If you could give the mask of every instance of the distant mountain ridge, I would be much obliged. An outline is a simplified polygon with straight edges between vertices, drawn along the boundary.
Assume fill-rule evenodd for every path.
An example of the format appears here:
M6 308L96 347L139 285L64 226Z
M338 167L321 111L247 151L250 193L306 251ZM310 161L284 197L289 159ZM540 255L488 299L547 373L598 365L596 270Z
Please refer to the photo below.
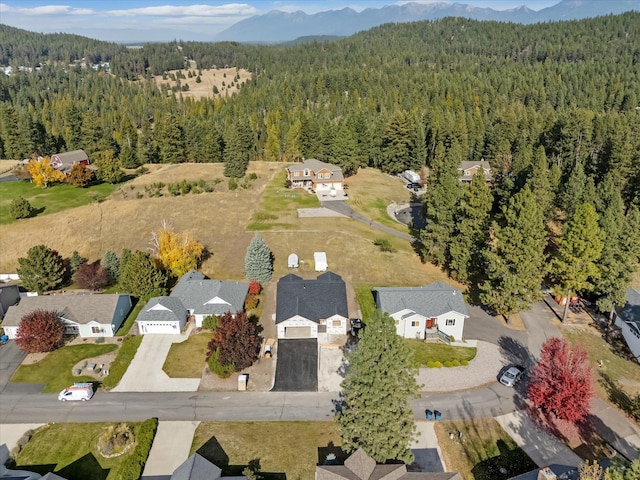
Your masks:
M636 10L640 11L640 0L563 0L555 5L538 11L531 10L525 6L502 11L459 3L408 3L401 5L391 5L378 8L368 8L360 12L348 8L326 11L310 15L301 11L289 12L274 10L262 15L252 16L233 25L217 35L213 40L218 41L232 41L258 43L275 43L293 41L299 37L322 36L346 36L387 23L402 23L425 20L432 20L452 16L463 17L478 20L488 20L528 24L540 22L579 19Z

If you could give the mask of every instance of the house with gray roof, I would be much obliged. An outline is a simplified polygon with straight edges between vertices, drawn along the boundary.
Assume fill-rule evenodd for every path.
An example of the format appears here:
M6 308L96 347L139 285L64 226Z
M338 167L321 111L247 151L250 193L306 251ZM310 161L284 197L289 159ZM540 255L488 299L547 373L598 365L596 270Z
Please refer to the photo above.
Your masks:
M277 288L276 323L278 338L318 338L318 334L328 334L343 335L347 333L348 307L345 281L338 275L331 272L327 272L320 275L315 279L305 279L293 274L286 275L279 280Z
M343 193L344 176L340 167L314 159L308 159L300 163L296 163L286 167L287 179L291 188L302 188L320 193L333 191Z
M479 161L461 161L459 169L459 180L464 183L468 184L472 182L474 176L478 171L482 171L485 178L486 182L492 182L492 171L489 163L483 159Z
M226 480L246 480L246 476L242 476L222 477L222 470L217 466L199 454L197 452L191 456L177 468L171 476L169 480L216 480L223 478Z
M458 341L464 338L463 332L465 319L469 316L462 294L459 290L443 282L436 282L423 287L381 287L374 289L374 294L377 308L389 314L395 321L397 334L405 338L422 339L447 335Z
M625 304L616 314L614 323L616 327L620 328L622 334L628 346L636 360L640 361L640 292L630 287L627 291Z
M0 319L4 317L9 307L19 304L20 296L19 287L16 285L0 285Z
M239 311L244 311L244 304L249 288L248 283L231 281L212 280L205 277L202 273L192 270L181 277L169 296L152 298L142 310L136 321L142 334L153 333L168 334L172 333L180 334L190 316L193 317L196 327L202 327L203 320L208 316L219 316L229 312L233 314Z
M376 461L367 455L363 449L359 448L348 458L344 461L344 465L328 465L316 466L316 471L315 480L462 480L462 476L456 472L408 472L406 464L376 464Z
M8 338L15 338L20 324L24 316L37 310L53 311L57 313L60 320L64 325L67 334L76 334L83 338L98 337L113 337L126 318L132 306L131 297L127 294L79 294L68 293L51 295L23 297L18 304L8 309L2 325Z
M89 158L84 150L76 150L68 152L60 153L52 155L50 159L50 163L55 169L67 174L70 172L74 164L78 163L87 166L90 164Z

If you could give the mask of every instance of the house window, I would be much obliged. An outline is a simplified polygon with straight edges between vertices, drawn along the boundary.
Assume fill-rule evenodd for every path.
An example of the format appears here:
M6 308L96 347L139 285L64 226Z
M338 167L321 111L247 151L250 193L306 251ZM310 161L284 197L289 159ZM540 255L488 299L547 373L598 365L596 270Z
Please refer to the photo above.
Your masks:
M412 327L418 327L420 326L420 322L418 321L412 321L411 324Z
M102 331L101 327L92 326L91 329L93 334L97 334L102 333Z
M454 326L455 324L455 319L446 319L446 326Z
M294 174L295 177L298 177L300 173L299 171L295 171Z
M304 172L304 176L308 176L310 175L310 171L307 169L305 169Z
M341 320L333 320L332 322L332 326L335 327L340 327L342 324Z

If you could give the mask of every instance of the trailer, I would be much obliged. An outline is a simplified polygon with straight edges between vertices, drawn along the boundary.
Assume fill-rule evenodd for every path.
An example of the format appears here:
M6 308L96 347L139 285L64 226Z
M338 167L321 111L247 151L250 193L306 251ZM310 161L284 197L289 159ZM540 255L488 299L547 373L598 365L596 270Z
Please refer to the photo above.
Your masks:
M421 182L421 178L419 174L411 170L405 170L402 175L402 177L410 183L419 183Z
M328 269L328 265L327 261L326 252L314 252L314 257L315 271L318 272L323 272L327 270Z

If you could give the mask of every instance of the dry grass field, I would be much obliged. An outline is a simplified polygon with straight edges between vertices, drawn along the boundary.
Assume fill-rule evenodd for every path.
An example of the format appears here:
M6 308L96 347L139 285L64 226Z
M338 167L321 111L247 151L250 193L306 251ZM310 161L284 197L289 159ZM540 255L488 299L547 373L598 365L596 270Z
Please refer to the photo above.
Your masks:
M187 231L211 253L202 266L202 272L213 277L243 280L246 249L254 233L246 229L256 211L269 210L262 202L265 189L281 188L283 163L251 162L248 172L257 174L257 179L249 182L248 188L228 191L222 164L189 164L153 166L150 172L123 185L106 200L57 213L23 220L4 226L0 231L0 272L15 272L18 258L24 256L30 247L43 243L67 257L75 250L92 261L100 258L106 250L111 249L119 253L123 248L146 250L150 245L151 232L159 229L163 220L169 220L177 231ZM273 213L282 217L271 229L260 232L275 255L275 278L288 273L286 261L289 253L296 252L302 261L297 274L314 276L312 256L315 251L326 251L330 269L354 284L394 285L398 284L419 285L447 277L444 273L430 264L422 264L407 241L385 234L351 218L297 218L294 202ZM350 195L357 210L382 222L393 224L377 206L392 201L408 201L409 193L399 181L374 170L365 169L348 179ZM157 182L169 183L200 180L210 182L225 179L214 185L214 192L186 195L136 198L138 192L144 193L144 186ZM397 252L384 254L372 242L380 237L389 239ZM311 199L301 199L307 204Z
M180 79L181 85L188 85L189 89L186 91L176 90L176 95L181 94L183 98L192 98L196 100L203 98L212 98L218 96L229 96L239 91L236 84L243 84L251 78L251 72L243 69L229 68L207 69L202 70L200 83L196 83L198 69L194 67L189 69L197 75L190 78L188 76L189 70L175 70L167 72L174 75L179 71L183 74L185 78ZM172 80L169 76L166 80L161 75L152 77L159 88L161 84L166 84L169 88L177 86L177 81ZM214 86L218 89L219 93L215 95L213 90ZM239 76L238 80L234 79Z

